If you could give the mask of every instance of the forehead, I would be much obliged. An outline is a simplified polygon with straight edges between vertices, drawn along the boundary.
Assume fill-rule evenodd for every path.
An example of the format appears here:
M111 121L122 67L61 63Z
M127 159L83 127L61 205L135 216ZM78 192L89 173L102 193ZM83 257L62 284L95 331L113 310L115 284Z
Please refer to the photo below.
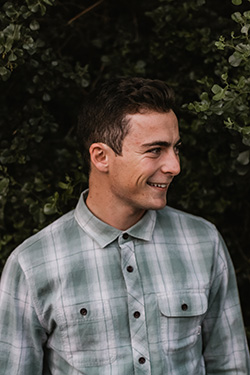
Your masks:
M138 113L131 115L127 115L127 119L129 122L129 130L128 134L123 141L131 142L135 142L138 144L148 143L153 142L158 140L170 142L175 142L179 137L179 132L178 121L176 115L171 109L169 112L152 112Z

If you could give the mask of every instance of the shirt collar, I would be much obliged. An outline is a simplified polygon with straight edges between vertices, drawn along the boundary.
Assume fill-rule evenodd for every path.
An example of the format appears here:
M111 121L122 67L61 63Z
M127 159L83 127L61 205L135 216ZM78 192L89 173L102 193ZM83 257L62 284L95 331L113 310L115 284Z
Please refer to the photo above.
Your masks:
M92 214L86 205L85 202L88 192L86 189L81 195L75 210L75 218L80 227L92 238L103 248L118 238L121 234L125 232L133 237L141 240L150 241L152 238L156 220L156 215L155 211L150 210L146 212L142 219L133 226L126 231L122 231L111 226L105 223Z

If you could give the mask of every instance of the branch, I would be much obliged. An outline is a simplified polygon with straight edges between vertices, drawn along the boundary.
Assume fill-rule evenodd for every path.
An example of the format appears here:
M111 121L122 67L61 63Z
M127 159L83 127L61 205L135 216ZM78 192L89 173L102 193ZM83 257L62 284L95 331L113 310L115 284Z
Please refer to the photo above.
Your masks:
M79 18L97 6L101 4L104 0L100 0L98 1L94 4L78 14L70 20L68 21L68 25L69 25L77 19Z

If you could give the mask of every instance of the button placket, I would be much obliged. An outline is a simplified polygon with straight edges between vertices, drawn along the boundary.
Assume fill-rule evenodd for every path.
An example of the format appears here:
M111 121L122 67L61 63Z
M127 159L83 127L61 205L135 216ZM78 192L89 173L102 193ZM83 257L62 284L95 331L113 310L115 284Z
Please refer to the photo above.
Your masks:
M123 233L121 241L119 244L121 249L121 264L128 295L128 305L130 325L131 341L133 353L134 367L135 374L141 374L150 375L151 373L149 360L149 353L145 315L144 299L140 276L137 266L133 241L128 241L124 242ZM146 361L142 364L142 358Z

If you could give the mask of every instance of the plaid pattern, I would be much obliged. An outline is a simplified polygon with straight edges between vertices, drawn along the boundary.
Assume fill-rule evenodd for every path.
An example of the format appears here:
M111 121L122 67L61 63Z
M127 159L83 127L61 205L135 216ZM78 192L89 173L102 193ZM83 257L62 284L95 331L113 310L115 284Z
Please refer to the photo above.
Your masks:
M246 343L233 268L225 245L213 225L204 220L168 207L159 211L148 211L141 221L124 233L100 221L88 211L82 196L76 208L19 246L10 256L2 276L0 306L0 375L201 375L210 374L245 375L250 374L248 349Z

